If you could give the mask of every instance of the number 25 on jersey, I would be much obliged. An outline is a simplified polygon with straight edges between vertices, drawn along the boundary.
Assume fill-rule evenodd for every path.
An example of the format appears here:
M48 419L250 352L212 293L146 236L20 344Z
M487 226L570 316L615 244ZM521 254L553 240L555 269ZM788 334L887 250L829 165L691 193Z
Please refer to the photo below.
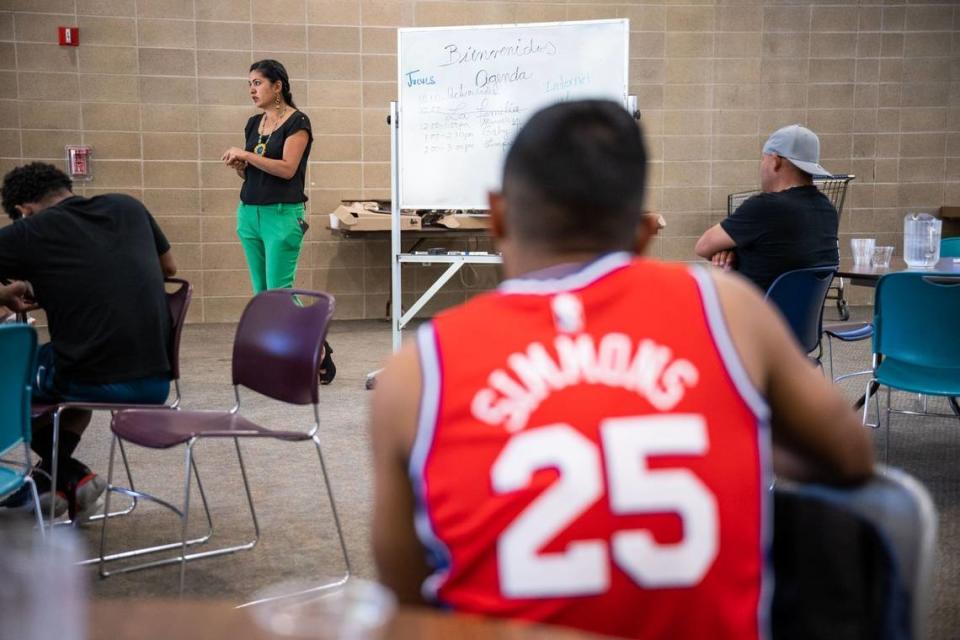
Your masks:
M682 520L683 540L668 544L657 543L649 531L639 530L615 531L608 540L597 539L573 541L560 553L538 553L541 549L603 497L603 465L597 445L570 425L558 423L514 434L495 462L491 472L494 491L503 494L527 487L535 472L551 467L559 470L559 478L543 492L504 530L497 543L499 579L503 596L521 598L580 596L600 594L610 588L609 543L614 563L643 588L687 587L697 585L712 565L718 551L718 520L716 498L699 478L687 469L648 469L647 459L659 455L705 456L709 445L704 418L697 413L611 418L602 421L599 429L606 469L610 509L616 515L663 513L676 513Z

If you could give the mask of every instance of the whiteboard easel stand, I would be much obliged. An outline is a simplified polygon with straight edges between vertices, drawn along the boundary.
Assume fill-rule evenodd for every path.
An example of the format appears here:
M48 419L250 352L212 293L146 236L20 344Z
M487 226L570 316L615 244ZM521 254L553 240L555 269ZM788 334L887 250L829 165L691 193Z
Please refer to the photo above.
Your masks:
M395 353L401 346L402 330L416 315L465 264L502 264L502 257L496 254L484 255L417 255L403 253L401 243L400 202L399 119L397 102L391 102L389 122L391 129L391 311L392 348ZM447 263L448 267L405 313L402 312L402 288L401 265L406 263L428 264ZM640 121L640 113L637 109L637 97L630 94L627 98L627 109L636 120ZM376 371L369 376L375 376Z
M390 102L391 149L391 313L392 347L395 353L401 345L402 330L453 276L466 264L501 264L503 259L498 255L415 255L402 252L400 215L401 209L400 186L399 131L398 102ZM402 312L402 290L401 265L406 263L425 264L449 264L447 268L427 290L423 293L405 313Z

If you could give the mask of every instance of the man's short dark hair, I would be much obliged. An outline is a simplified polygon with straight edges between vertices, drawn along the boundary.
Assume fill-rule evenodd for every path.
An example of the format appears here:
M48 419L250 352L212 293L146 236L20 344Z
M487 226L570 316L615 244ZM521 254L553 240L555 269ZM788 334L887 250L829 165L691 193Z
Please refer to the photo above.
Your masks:
M642 213L646 168L646 154L639 126L623 107L615 102L602 100L584 100L555 104L536 113L519 132L506 158L503 180L503 191L508 203L509 229L524 243L538 245L553 251L604 251L633 248L636 230Z
M72 181L66 174L50 164L38 162L35 162L13 169L4 176L2 187L2 207L12 219L17 220L21 216L15 207L26 203L39 202L50 195L65 190L70 191L72 187Z

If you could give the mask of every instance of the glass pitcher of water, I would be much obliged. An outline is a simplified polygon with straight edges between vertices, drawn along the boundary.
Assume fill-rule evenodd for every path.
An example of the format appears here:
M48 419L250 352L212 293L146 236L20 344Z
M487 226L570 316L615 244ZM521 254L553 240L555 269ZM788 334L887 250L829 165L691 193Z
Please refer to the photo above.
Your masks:
M926 213L908 213L904 220L904 259L909 267L933 267L940 259L941 221Z

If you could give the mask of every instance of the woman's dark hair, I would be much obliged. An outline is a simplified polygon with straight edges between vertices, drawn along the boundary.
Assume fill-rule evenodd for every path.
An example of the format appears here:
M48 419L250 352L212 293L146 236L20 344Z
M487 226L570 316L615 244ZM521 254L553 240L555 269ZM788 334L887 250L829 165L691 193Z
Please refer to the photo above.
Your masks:
M251 72L256 71L260 73L272 83L279 81L282 83L281 92L286 103L292 107L297 108L292 97L289 77L285 68L280 62L270 59L263 59L252 64L249 70Z
M2 206L12 220L22 217L15 207L22 204L40 202L49 195L72 189L72 181L67 175L52 165L38 161L13 169L4 176L0 197L2 197Z

